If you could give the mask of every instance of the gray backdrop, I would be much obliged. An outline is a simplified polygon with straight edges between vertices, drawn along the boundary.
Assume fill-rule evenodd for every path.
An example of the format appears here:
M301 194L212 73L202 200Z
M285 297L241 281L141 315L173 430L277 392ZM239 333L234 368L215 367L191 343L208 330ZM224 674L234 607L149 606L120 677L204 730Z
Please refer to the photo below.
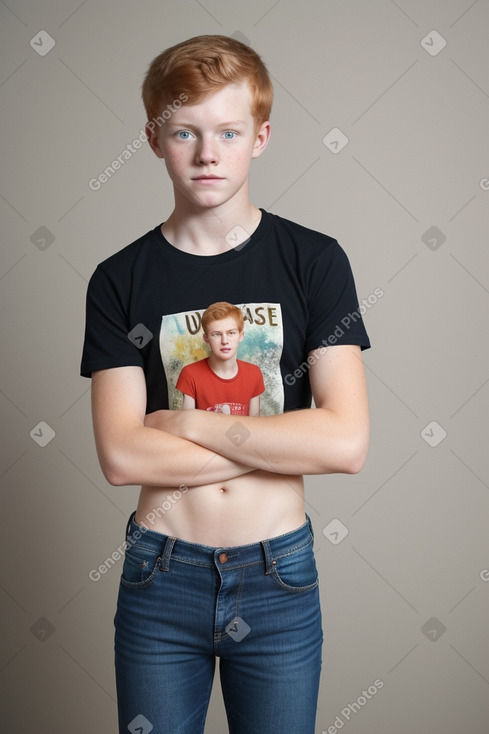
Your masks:
M87 281L97 263L165 219L173 204L165 169L146 145L133 146L146 123L139 88L150 59L166 47L198 33L222 33L248 39L268 64L276 89L271 142L265 155L253 163L252 200L257 205L337 237L351 259L373 348L365 354L372 414L371 452L360 475L307 478L307 508L315 528L326 636L317 732L487 734L489 723L488 596L489 592L487 416L487 319L488 293L487 244L489 89L487 42L489 11L487 0L336 0L224 2L220 0L143 1L111 0L11 0L0 3L2 63L0 82L3 133L0 208L4 230L0 274L3 364L0 387L3 430L1 446L4 636L1 655L1 685L9 705L2 716L2 731L81 734L116 732L112 623L121 562L106 563L123 539L126 517L134 507L138 488L109 486L98 467L91 430L89 382L78 376ZM225 733L226 727L219 690L214 690L206 733ZM135 152L100 186L92 182L130 145Z

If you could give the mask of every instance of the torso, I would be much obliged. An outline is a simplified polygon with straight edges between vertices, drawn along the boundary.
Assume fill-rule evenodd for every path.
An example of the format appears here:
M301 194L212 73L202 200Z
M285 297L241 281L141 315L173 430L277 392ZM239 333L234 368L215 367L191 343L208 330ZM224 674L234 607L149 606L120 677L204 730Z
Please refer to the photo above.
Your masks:
M211 302L224 299L244 309L248 343L252 345L246 361L258 364L262 370L267 391L260 399L260 414L266 415L310 407L311 397L306 360L309 351L344 334L350 343L369 344L360 318L354 318L344 329L344 314L356 313L357 301L348 264L337 240L266 212L255 229L251 227L249 244L220 254L204 253L210 257L192 255L192 247L183 252L171 245L178 233L168 233L168 242L158 226L104 262L97 268L92 284L94 299L87 317L88 332L82 366L84 374L114 366L116 357L119 365L144 364L148 397L146 412L178 408L173 385L182 367L193 360L193 347L203 341L198 333L200 316ZM255 471L224 483L191 488L180 496L178 487L142 487L136 520L161 533L215 547L252 543L291 531L304 523L303 478ZM128 325L143 324L152 336L142 350L126 337ZM121 302L124 306L124 323L119 323ZM262 359L262 344L267 344L266 360Z
M250 544L286 533L298 528L305 522L303 477L293 475L281 475L263 471L255 471L223 483L188 488L142 487L136 514L137 523L152 530L190 542L213 547L226 547Z

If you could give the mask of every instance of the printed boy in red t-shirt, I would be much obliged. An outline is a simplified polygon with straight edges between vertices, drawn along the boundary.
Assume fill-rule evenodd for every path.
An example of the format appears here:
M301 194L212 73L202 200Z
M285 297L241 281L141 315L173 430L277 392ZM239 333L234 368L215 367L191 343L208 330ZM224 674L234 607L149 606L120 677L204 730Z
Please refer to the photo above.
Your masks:
M242 312L238 307L226 302L217 302L209 306L202 316L203 337L211 351L209 357L185 366L178 377L176 388L184 395L182 408L204 410L231 415L243 415L258 416L260 412L260 395L265 391L265 387L261 370L257 365L237 359L238 346L244 336L244 320Z

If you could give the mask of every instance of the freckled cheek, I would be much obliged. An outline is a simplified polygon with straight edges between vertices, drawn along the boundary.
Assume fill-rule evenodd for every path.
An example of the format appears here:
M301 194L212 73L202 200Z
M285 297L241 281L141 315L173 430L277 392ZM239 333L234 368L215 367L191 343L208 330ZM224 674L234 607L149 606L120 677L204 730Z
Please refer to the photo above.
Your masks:
M233 175L237 178L247 177L249 170L250 162L248 158L243 157L236 160L236 158L232 158L229 162L229 169Z
M183 155L174 153L170 153L165 155L165 163L168 173L171 178L177 177L181 177L184 173L188 163Z

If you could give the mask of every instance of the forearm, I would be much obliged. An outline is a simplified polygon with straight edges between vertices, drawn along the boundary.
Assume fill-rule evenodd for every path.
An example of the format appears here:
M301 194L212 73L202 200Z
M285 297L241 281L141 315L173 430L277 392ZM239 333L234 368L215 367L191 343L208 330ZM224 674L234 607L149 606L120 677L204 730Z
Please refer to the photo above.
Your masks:
M106 477L112 485L139 485L165 487L174 487L184 484L190 487L226 481L253 471L253 467L247 466L242 463L218 454L218 453L177 436L149 427L139 426L126 433L123 440L113 444L110 450L101 446L97 447L102 468Z
M341 418L331 411L319 408L300 410L274 416L258 417L236 417L196 410L191 420L182 415L166 416L171 422L169 430L229 459L258 469L285 474L356 473L361 467L365 459L368 442L368 423L365 418L361 423L356 419Z
M223 482L251 471L254 467L249 467L164 430L156 430L153 414L145 416L144 409L147 401L145 376L140 367L123 367L97 371L92 377L92 412L94 433L100 464L105 476L110 483L116 485L142 485L160 487L173 487L184 484L190 487L217 482ZM176 411L189 414L196 411Z

